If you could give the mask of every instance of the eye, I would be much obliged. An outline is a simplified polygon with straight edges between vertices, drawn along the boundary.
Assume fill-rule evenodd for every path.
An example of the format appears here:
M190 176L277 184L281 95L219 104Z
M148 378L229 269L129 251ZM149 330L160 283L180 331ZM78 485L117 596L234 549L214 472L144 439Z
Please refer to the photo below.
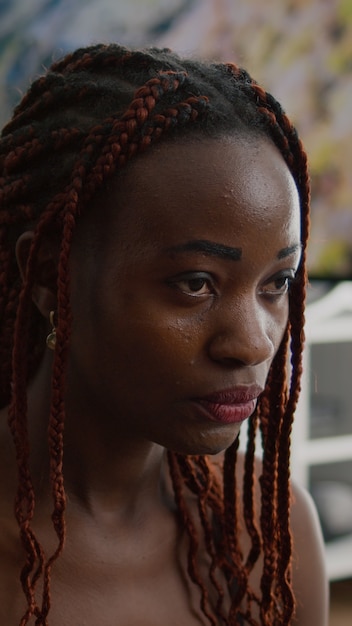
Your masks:
M183 293L190 296L195 297L214 295L215 292L211 277L207 273L199 272L193 272L177 277L170 282L170 285L178 289Z
M295 269L283 271L272 277L260 288L260 293L267 296L271 297L275 297L284 295L288 293L291 285L295 278Z

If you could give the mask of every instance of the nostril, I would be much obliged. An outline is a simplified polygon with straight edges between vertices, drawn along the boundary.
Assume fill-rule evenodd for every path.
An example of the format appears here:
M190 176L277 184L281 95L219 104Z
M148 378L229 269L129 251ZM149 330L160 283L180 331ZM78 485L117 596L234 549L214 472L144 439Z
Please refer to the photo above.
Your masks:
M210 358L215 361L220 362L228 367L256 365L263 362L271 360L274 356L275 352L275 348L273 340L266 334L260 334L252 335L241 333L240 336L227 333L222 333L213 338L209 345L208 350Z

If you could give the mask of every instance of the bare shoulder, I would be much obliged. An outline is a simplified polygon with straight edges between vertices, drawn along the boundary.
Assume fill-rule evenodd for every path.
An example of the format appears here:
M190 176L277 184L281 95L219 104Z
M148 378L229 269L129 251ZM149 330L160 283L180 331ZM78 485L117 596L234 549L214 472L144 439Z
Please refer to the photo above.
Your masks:
M323 540L319 522L315 507L310 495L303 489L294 483L292 487L293 495L293 500L291 512L291 524L293 539L293 581L297 604L296 618L294 623L298 626L310 626L314 624L318 626L328 626L328 585L325 565Z

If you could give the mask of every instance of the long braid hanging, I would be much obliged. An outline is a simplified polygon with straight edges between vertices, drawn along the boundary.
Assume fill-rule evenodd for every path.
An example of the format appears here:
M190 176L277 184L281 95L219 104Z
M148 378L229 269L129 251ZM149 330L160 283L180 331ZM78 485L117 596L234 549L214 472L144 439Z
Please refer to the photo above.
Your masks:
M281 411L275 433L266 432L264 451L264 471L261 479L263 488L265 477L265 459L270 441L278 441L277 450L268 464L275 463L277 480L276 495L272 490L272 495L277 502L278 542L277 555L279 555L277 581L282 581L282 615L277 624L288 623L294 610L294 605L290 582L290 572L291 538L288 525L287 511L290 505L289 484L289 467L290 437L293 417L299 393L302 370L302 355L304 315L302 306L294 308L295 303L305 302L305 292L306 276L303 271L298 278L291 300L290 314L292 358L291 362L292 368L289 398L285 397L284 386L280 383L282 397L279 406L287 408ZM229 70L243 79L250 88L257 102L260 113L269 120L272 136L294 176L303 202L301 213L302 217L302 241L306 244L309 232L308 206L309 202L309 184L306 157L294 128L275 99L252 80L246 72L228 63ZM286 348L279 362L280 350L273 364L277 366L277 379L282 379L282 373L286 368L286 349L288 338L287 333L282 345ZM269 502L271 493L263 490L262 506ZM275 380L271 379L271 389L275 402ZM305 267L305 246L303 246L301 265ZM261 606L263 623L265 623L265 610L263 602ZM269 417L270 424L275 426L272 409ZM269 588L265 593L262 585L263 595L269 599ZM262 524L265 517L262 512ZM264 585L265 575L261 583ZM274 623L269 620L268 624Z
M249 131L249 124L241 125L240 115L231 120L232 98L242 99L242 110L249 102L264 131L279 148L295 179L301 196L303 242L307 241L309 185L304 151L293 128L276 101L252 80L246 72L230 64L197 65L194 61L187 63L167 51L133 52L117 46L98 46L79 50L53 65L48 75L36 81L15 111L14 117L5 128L0 146L0 230L2 270L0 274L0 319L10 332L0 336L4 381L0 393L5 402L9 395L9 353L13 350L13 399L10 409L10 424L17 451L20 483L16 511L27 558L21 577L28 607L21 621L23 626L34 616L38 625L48 626L51 570L65 543L65 492L63 478L64 383L71 324L69 285L69 256L76 220L98 188L120 168L155 141L184 127L209 134L239 128ZM236 624L240 603L247 607L239 613L253 626L259 624L250 614L253 601L261 608L261 625L289 625L294 608L289 572L290 540L288 525L289 489L288 459L290 428L298 394L301 366L303 308L289 310L292 360L291 388L286 400L286 384L282 374L285 364L288 333L273 363L257 415L250 424L244 476L243 517L253 545L244 564L236 530L238 514L236 474L237 443L225 453L223 492L204 459L167 454L179 513L189 538L188 572L201 591L201 607L210 624ZM26 381L36 362L19 358L19 346L31 346L40 331L29 332L31 313L30 295L36 249L47 231L59 223L62 235L57 287L58 307L57 346L54 359L52 403L49 425L50 475L53 499L53 524L59 541L54 554L46 558L31 528L35 502L28 461L29 452L26 419ZM18 302L19 284L13 287L15 274L9 253L7 229L36 220L35 195L42 185L20 169L33 160L34 175L38 160L59 152L68 155L78 147L79 155L71 168L70 182L56 189L54 199L50 199L37 227L24 285ZM96 102L105 86L113 100L111 84L121 79L122 91L129 74L136 82L142 72L147 77L142 86L137 83L132 97L125 94L121 111L112 105L90 129L87 125L87 115L80 102ZM218 597L215 613L210 605L208 591L198 569L196 556L199 543L195 524L187 508L187 490L197 495L199 517L210 559L209 577ZM255 438L258 422L261 426L264 448L260 529L254 519L254 464ZM263 548L264 552L264 570L262 578L262 597L258 598L248 587L248 578ZM217 570L223 570L234 600L229 617L223 613L224 592L217 577ZM78 117L69 127L59 111L71 106L76 102ZM58 121L41 134L41 119L56 115ZM302 272L299 284L292 287L299 296L295 301L302 303L305 277ZM36 586L43 576L43 594L41 608L36 601ZM221 540L215 542L211 532L214 522L221 531ZM224 99L228 102L225 114L220 111ZM84 84L75 78L81 71L84 76ZM219 103L219 113L211 102L217 98ZM97 81L95 72L102 73Z
M68 199L60 212L63 216L64 226L62 239L63 243L59 261L58 290L58 318L60 322L57 326L57 347L54 360L52 405L49 424L50 473L53 492L54 509L52 518L55 531L59 540L58 547L52 556L48 558L44 568L44 583L42 607L39 613L34 601L35 587L38 577L34 576L34 582L30 583L30 575L35 562L34 556L26 566L26 595L30 600L31 609L26 615L24 625L32 614L40 615L38 623L46 626L46 620L50 607L50 578L52 565L63 549L65 538L65 496L62 471L63 453L64 402L63 397L64 377L70 331L71 317L69 307L69 274L68 267L69 253L75 217L79 208L84 182L90 196L94 193L95 189L108 176L112 176L116 166L124 166L129 158L138 151L138 146L133 143L137 124L133 118L137 118L140 124L144 123L153 110L153 100L160 97L165 90L178 88L185 75L178 75L170 72L160 79L153 79L137 91L129 109L123 117L117 121L113 119L105 122L105 127L110 129L103 134L104 122L100 127L96 127L84 144L78 164L72 175L71 189L67 190ZM181 123L186 123L191 118L195 119L206 105L207 99L192 97L172 108L166 110L165 115L157 117L156 124L151 124L141 143L143 151L153 139L153 133L158 139L165 125L166 129L178 116ZM98 160L90 172L80 164L84 162L84 155L92 153L91 145L100 148ZM32 498L32 507L27 516L26 525L28 537L34 535L29 525L34 513L34 498ZM18 411L16 415L26 415L26 409ZM61 193L55 202L60 206ZM18 319L20 321L22 308L20 305ZM31 285L28 281L26 293L30 290ZM22 350L24 338L22 334L21 340ZM87 191L83 199L87 201ZM29 486L28 494L33 492ZM107 139L104 147L104 135ZM42 550L39 557L43 559ZM39 571L43 570L42 562ZM28 458L26 464L28 473ZM27 539L27 549L30 544ZM25 374L21 379L26 380Z
M27 279L24 283L20 296L14 334L13 363L13 369L16 374L13 383L13 400L9 410L9 426L12 433L15 445L19 477L18 490L15 501L15 515L19 525L21 538L26 551L27 558L21 573L21 583L29 606L21 622L21 626L27 624L30 617L39 614L39 608L35 599L35 586L43 571L44 563L44 553L31 528L31 523L34 515L35 501L34 491L29 466L29 447L27 421L26 419L27 411L26 384L27 376L27 363L23 356L22 348L28 338L28 318L27 313L32 283L32 266L34 257L38 244L38 236L33 240L27 266ZM35 566L37 566L33 575L32 573Z

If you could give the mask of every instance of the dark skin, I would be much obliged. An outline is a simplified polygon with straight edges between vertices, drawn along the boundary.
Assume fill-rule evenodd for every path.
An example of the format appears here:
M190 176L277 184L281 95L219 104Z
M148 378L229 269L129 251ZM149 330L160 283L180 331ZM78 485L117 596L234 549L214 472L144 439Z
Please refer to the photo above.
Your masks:
M71 257L73 330L70 349L66 403L65 456L64 474L67 496L67 543L54 568L49 626L77 624L108 626L117 622L122 626L198 625L207 623L199 608L199 593L186 577L186 543L177 522L164 451L166 447L181 453L219 454L237 438L241 423L218 423L202 412L195 398L239 385L255 385L258 392L263 389L270 365L280 343L288 318L288 285L297 268L300 255L299 204L294 182L280 154L268 140L250 141L238 137L220 141L214 140L161 145L131 164L104 199L104 228L94 212L79 225ZM326 626L326 585L322 567L321 542L315 515L307 496L296 490L292 524L295 541L295 585L298 601L297 624ZM0 623L17 626L25 608L18 575L24 559L13 514L13 499L16 487L16 467L10 436L2 425L0 465L1 484L0 583ZM49 554L56 546L50 522L51 505L47 475L46 426L48 413L52 353L47 351L28 391L33 480L38 500L34 528ZM55 291L47 267L58 263L54 245L43 246L33 299L46 319L56 306ZM19 240L16 253L23 272L30 232ZM258 589L261 563L253 571L253 586ZM207 579L207 557L203 557L204 579ZM243 532L242 543L248 546L248 538ZM236 471L242 472L241 460Z

